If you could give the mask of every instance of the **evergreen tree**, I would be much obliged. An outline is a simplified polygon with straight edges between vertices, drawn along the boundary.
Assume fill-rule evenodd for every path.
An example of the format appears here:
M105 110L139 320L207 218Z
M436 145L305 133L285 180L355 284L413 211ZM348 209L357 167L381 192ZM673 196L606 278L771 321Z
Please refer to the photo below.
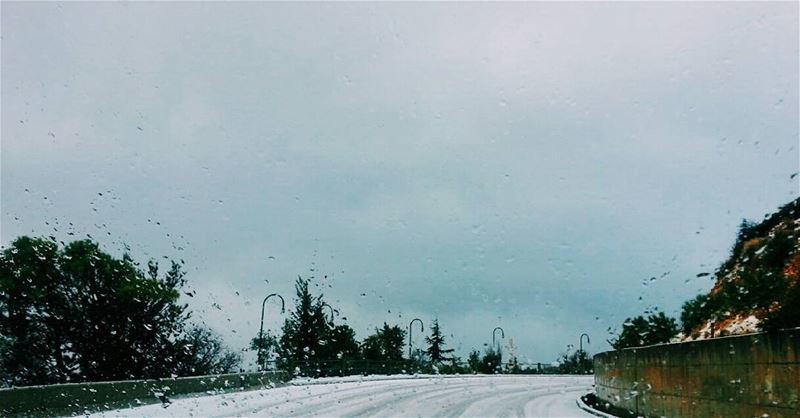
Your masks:
M710 320L714 320L715 302L710 299L708 295L701 294L683 304L680 317L682 330L685 335L690 335L693 331Z
M653 344L667 343L679 333L679 328L675 319L667 316L662 312L648 316L648 322L647 339L646 344L650 345Z
M368 361L367 367L363 372L372 373L397 373L403 371L408 364L403 357L404 340L406 333L403 329L396 325L392 327L385 323L382 327L375 330L375 334L368 336L362 343L362 355L364 359Z
M295 284L296 296L295 309L285 321L283 327L283 333L279 340L279 358L278 367L288 371L302 375L309 375L318 376L320 372L320 361L324 359L323 341L326 344L330 331L329 326L323 312L322 296L312 296L309 290L309 281L298 277Z
M426 351L431 361L435 364L443 361L449 359L446 355L453 352L455 349L445 349L445 342L438 323L438 319L434 319L431 329L431 335L425 339L428 344L428 347Z
M430 365L426 355L425 351L419 348L415 348L412 352L411 356L408 362L409 364L409 371L418 372L422 372L428 370Z
M385 322L381 334L382 346L383 344L384 359L392 361L399 361L403 359L403 353L405 344L404 342L406 331L397 325L389 327Z
M520 365L518 360L517 357L512 357L508 362L507 364L506 373L511 374L521 374L524 372Z
M362 357L366 360L371 360L371 361L383 359L383 351L382 342L379 333L380 331L376 329L376 333L367 337L362 341L361 346Z
M469 373L469 369L465 365L460 357L454 356L449 359L449 361L442 364L436 368L439 374L460 374Z
M355 337L355 331L347 325L343 324L333 327L330 331L327 343L325 347L325 358L329 360L356 360L360 355L359 345Z
M586 374L592 372L593 365L592 360L584 350L578 350L571 354L563 353L559 361L558 372L564 374Z
M403 359L404 340L406 333L403 329L396 325L391 326L385 323L382 328L376 329L375 334L369 336L362 342L362 353L364 358L368 360L395 361L399 361Z
M502 351L498 348L496 349L491 347L486 350L480 363L479 372L485 374L496 374L501 371L502 359Z
M623 324L622 332L611 343L612 347L617 350L625 348L641 346L645 345L645 339L647 334L648 324L646 319L641 315L632 319L628 318Z
M479 350L472 350L469 355L467 360L467 364L469 368L472 373L479 373L481 370L481 358Z
M656 314L652 314L646 318L642 316L638 316L632 319L627 319L623 325L623 329L619 336L611 343L612 347L617 350L625 348L665 343L669 341L678 334L679 330L677 323L673 318L667 316L662 312Z
M257 336L253 338L250 343L249 349L255 351L257 354L257 364L260 370L268 369L268 361L275 356L278 348L278 339L267 330L266 329L261 337Z

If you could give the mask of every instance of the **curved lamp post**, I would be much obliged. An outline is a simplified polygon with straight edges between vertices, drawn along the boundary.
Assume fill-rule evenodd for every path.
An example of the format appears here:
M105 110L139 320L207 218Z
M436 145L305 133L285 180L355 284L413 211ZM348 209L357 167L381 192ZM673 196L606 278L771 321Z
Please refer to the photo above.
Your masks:
M500 327L495 327L492 334L492 344L493 348L496 348L495 340L496 332L497 331L499 330L501 333L501 338L505 338L504 334L504 330Z
M265 306L266 303L270 298L275 297L279 298L281 302L281 314L285 313L285 302L282 296L278 294L274 293L269 295L263 300L262 305L260 325L259 338L259 348L257 354L259 358L263 348L263 326Z
M590 339L588 334L584 333L580 335L579 345L580 349L578 350L583 351L583 337L586 337L587 344L590 344Z
M422 320L418 318L413 318L410 322L408 326L409 342L409 359L411 359L412 355L412 324L417 320L420 324L420 332L424 332L424 325Z
M323 302L321 306L325 306L329 308L330 312L330 325L332 325L333 327L334 321L334 316L336 312L336 310L330 305L327 302Z

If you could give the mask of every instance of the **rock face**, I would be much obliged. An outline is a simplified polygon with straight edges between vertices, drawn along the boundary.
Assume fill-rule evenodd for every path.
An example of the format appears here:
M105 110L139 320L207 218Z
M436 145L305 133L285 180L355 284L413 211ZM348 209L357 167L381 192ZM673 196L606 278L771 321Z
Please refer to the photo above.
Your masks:
M708 294L699 296L685 304L681 317L684 327L681 340L687 341L800 326L800 199L796 199L768 216L760 223L743 221L730 257L714 274L715 284Z

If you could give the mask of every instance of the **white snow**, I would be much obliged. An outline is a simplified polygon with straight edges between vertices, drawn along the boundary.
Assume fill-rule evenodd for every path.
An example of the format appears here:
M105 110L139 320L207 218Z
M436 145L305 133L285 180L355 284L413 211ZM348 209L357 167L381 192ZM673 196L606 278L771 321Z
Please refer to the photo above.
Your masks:
M243 416L315 416L319 417L364 416L418 417L423 416L513 417L517 416L540 417L586 417L591 415L577 407L576 401L578 397L592 391L593 376L527 376L521 375L479 376L390 376L335 378L293 381L287 386L270 389L177 399L165 409L159 404L109 411L92 415L96 417L128 416L167 417L205 416L212 417Z
M679 342L706 340L712 338L717 338L721 336L750 334L758 332L758 328L760 321L757 317L752 314L746 317L742 315L736 315L722 328L717 330L713 333L714 337L712 337L712 328L716 325L714 321L707 321L701 329L697 331L698 336L695 339L691 336L684 336L682 335Z

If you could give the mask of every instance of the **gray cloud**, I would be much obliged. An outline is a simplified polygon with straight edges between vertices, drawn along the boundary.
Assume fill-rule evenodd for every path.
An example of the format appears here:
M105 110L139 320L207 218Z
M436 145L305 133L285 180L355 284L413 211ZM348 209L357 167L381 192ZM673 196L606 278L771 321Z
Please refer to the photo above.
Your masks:
M168 256L186 259L197 298L189 301L206 322L239 347L256 331L260 296L276 290L289 296L296 275L330 276L320 282L362 337L379 323L438 316L462 353L488 342L493 326L502 325L527 359L548 361L586 329L596 338L592 350L604 349L605 329L655 304L673 313L684 299L710 286L694 274L714 269L725 257L741 217L758 218L798 194L798 132L798 4L681 4L641 3L498 4L4 3L2 11L2 243L22 234L46 235L91 234L116 253L127 243L137 258Z

